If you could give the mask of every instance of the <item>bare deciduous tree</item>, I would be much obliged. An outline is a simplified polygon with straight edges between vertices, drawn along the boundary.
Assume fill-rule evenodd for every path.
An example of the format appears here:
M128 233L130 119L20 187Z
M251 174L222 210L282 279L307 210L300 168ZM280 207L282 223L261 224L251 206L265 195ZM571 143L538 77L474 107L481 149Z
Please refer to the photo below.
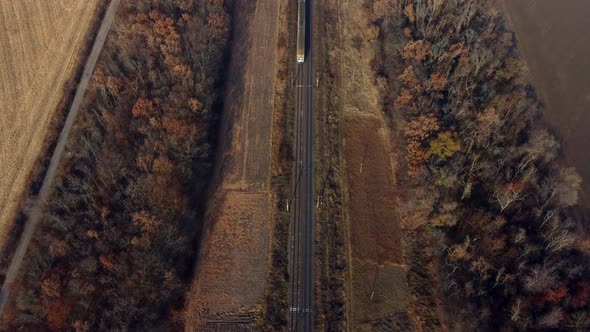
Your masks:
M524 285L527 290L534 293L537 293L550 288L554 286L557 282L557 278L554 267L550 267L545 264L541 265L537 265L531 268L528 274L524 278Z
M494 191L494 198L495 202L499 205L500 209L500 214L513 203L517 201L522 199L521 192L522 190L516 187L509 185L498 185Z

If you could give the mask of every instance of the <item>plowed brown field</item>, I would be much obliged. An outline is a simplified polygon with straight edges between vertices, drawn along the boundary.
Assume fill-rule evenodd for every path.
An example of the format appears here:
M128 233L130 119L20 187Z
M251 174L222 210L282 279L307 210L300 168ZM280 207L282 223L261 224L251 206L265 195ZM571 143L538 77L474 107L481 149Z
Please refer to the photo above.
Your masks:
M395 192L392 170L383 123L376 117L345 114L344 120L345 142L344 146L349 188L349 203L351 207L349 214L350 233L354 257L380 265L387 263L403 264L403 252L401 248L401 232L394 203Z
M37 158L42 149L51 119L62 97L64 83L72 76L99 0L72 1L68 0L1 0L0 5L0 187L0 246L2 245L11 225L28 177Z
M365 13L362 1L330 0L338 12L341 42L340 47L340 75L345 78L341 85L342 109L343 160L346 174L343 182L346 192L345 199L348 230L348 276L347 281L348 321L349 331L381 331L392 330L384 322L396 315L404 316L410 299L406 279L402 233L396 205L396 165L391 161L396 160L390 142L390 134L382 112L382 102L379 97L383 93L377 83L370 63L375 51L374 46L368 43L368 18Z

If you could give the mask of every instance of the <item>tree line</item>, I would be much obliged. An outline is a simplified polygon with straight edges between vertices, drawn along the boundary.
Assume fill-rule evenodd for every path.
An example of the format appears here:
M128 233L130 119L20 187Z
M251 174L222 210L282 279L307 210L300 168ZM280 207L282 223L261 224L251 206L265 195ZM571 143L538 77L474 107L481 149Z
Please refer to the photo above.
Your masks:
M439 246L442 284L448 311L457 329L482 330L552 328L584 328L589 326L590 272L588 242L577 230L572 211L577 202L581 179L575 170L560 163L560 144L542 121L540 114L541 105L527 79L526 65L519 55L514 34L508 30L498 9L488 1L380 0L365 3L371 18L368 36L381 46L372 62L379 79L387 82L383 97L384 109L389 115L400 114L405 121L404 131L407 175L414 187L430 188L414 199L425 209L414 227L427 226L443 236Z
M74 330L79 331L181 329L185 293L192 274L195 246L202 221L201 209L211 173L225 57L231 24L228 5L222 0L175 0L159 1L123 1L94 74L81 112L67 147L68 152L61 165L59 176L44 210L42 220L3 316L3 326L8 330Z

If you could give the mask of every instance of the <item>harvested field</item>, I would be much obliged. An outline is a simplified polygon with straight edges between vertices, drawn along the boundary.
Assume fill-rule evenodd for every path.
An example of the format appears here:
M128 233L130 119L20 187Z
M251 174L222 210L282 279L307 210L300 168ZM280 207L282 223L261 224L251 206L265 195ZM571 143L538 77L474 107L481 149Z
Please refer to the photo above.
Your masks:
M223 326L222 330L240 330L251 321L237 321L231 317L243 315L254 316L260 314L260 305L264 302L270 268L272 236L276 217L273 209L275 205L270 186L274 95L276 70L275 65L278 29L279 2L275 0L239 0L234 3L234 30L232 52L228 73L223 119L220 134L220 150L215 173L215 182L207 213L207 219L195 278L188 301L186 324L187 330L217 329Z
M241 62L248 58L241 76L235 79L236 84L230 87L232 99L228 99L225 112L223 125L224 135L221 139L226 141L226 149L223 154L223 166L222 171L226 188L240 190L267 190L270 183L272 116L271 100L273 99L274 91L275 60L278 34L278 3L266 0L250 1L244 0L235 5L245 9L237 17L249 11L254 11L252 20L245 33L251 39L250 43L242 43L234 48L234 53L238 59L232 59L236 62Z
M33 166L44 146L44 141L52 118L61 99L65 84L71 77L78 61L78 56L84 44L86 35L96 10L98 0L78 1L55 0L51 1L39 0L28 1L12 0L0 1L0 52L0 168L2 172L0 179L0 247L9 231Z

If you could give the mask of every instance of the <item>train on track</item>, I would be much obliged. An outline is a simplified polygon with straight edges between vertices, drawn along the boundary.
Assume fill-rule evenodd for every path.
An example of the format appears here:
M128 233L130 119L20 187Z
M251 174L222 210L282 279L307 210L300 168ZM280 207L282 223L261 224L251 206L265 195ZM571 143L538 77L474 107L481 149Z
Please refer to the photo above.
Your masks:
M297 23L298 21L297 39L297 62L302 64L305 60L305 53L306 31L306 0L298 0L298 16Z

